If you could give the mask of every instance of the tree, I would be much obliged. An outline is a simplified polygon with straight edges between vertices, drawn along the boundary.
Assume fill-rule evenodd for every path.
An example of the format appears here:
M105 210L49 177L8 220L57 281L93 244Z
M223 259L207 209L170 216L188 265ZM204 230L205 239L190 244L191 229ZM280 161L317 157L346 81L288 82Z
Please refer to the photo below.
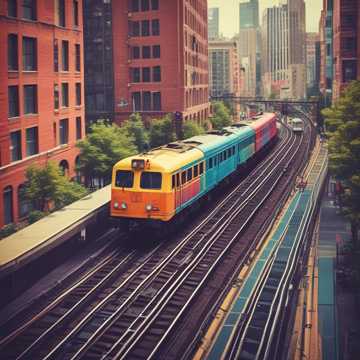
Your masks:
M172 120L169 116L167 116L161 119L154 119L150 127L150 143L151 147L157 147L171 142L176 140L176 136L173 125Z
M87 194L87 190L79 184L77 183L70 182L67 177L63 175L61 169L53 162L49 161L44 167L35 164L28 167L26 171L26 178L25 197L33 204L34 208L40 211L49 211L53 205L57 209L81 198Z
M126 157L133 155L137 153L137 149L134 143L134 139L129 133L127 127L121 128L114 124L110 124L103 121L99 121L90 125L90 131L86 138L78 142L77 146L80 150L80 170L87 180L88 185L92 185L95 178L99 179L104 183L109 183L111 178L112 169L115 163Z
M191 121L186 121L183 125L183 138L186 139L194 136L203 134L205 131L203 127L195 122Z
M350 220L353 234L353 239L356 243L358 229L360 222L360 81L354 81L349 84L344 92L337 102L330 108L324 109L322 112L325 118L327 130L327 134L329 137L329 167L330 171L337 179L341 180L348 189L342 196L342 203L344 212Z
M134 143L137 148L138 152L140 153L147 149L149 146L149 136L147 131L144 126L144 124L141 118L140 114L136 113L130 116L129 120L125 122L123 126L122 126L134 140Z
M231 123L231 119L229 111L223 102L217 101L212 104L213 111L213 115L211 119L210 120L214 129L221 129L226 126L229 126Z

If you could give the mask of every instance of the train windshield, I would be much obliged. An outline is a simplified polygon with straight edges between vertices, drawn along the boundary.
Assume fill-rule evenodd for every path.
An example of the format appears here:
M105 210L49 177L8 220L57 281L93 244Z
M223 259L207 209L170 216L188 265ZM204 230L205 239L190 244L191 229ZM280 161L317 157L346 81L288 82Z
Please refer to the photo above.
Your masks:
M116 173L115 186L118 187L132 188L133 187L134 179L134 175L133 171L118 170Z
M143 189L161 189L162 181L162 174L158 172L143 172L141 175L140 183L140 187Z

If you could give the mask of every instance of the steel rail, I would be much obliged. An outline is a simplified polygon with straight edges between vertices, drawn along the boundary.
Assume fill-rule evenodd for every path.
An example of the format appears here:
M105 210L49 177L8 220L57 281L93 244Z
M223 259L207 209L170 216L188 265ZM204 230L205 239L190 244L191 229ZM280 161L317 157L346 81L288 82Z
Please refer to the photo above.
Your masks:
M217 233L213 235L212 241L204 253L202 252L197 255L188 267L190 269L183 271L183 276L170 286L173 290L169 297L169 289L162 298L156 302L156 306L146 318L144 318L148 323L139 335L134 339L135 335L139 330L133 331L131 337L114 356L116 358L123 358L128 355L131 350L141 338L152 323L156 320L156 316L160 314L162 309L166 306L176 291L185 281L189 275L196 267L204 257L210 250L212 245L217 241L223 232L220 228ZM148 359L153 357L162 343L166 338L174 326L177 321L205 282L205 281L212 272L215 266L219 263L221 259L241 232L246 226L263 203L270 194L282 176L282 174L280 174L274 184L252 212L237 232L227 244L220 254L213 262L209 270L202 277L202 279L188 300L178 313L174 320L169 326L148 357ZM251 195L255 195L259 191L261 187L277 169L275 167L272 172L258 187ZM225 224L225 228L234 219L243 208L242 208ZM152 319L149 320L150 315L154 315ZM288 153L292 148L289 148L287 152ZM109 357L109 354L104 355Z
M233 214L235 215L231 218L233 218L238 214ZM218 232L222 230L223 229L219 229ZM247 197L247 202L249 200ZM115 355L117 356L120 354ZM291 149L287 150L290 151L290 150ZM120 341L122 340L120 339L119 339ZM275 172L275 171L274 170L274 172ZM259 186L260 188L260 185ZM239 211L240 211L240 210L239 209Z

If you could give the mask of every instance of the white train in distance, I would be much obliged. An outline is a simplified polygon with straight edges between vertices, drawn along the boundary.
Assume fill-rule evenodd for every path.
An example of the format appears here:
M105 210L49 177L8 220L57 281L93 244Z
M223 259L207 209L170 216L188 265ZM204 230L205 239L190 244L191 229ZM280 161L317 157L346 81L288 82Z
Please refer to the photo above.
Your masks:
M295 133L302 133L304 130L304 121L302 119L298 118L293 118L291 122L293 131Z

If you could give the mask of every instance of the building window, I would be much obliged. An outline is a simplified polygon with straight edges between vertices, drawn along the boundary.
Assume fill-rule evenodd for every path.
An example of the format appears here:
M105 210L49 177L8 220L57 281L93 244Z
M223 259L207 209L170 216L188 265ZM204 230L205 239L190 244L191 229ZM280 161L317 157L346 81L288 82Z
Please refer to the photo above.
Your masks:
M69 42L64 40L62 42L62 71L69 71Z
M141 0L141 11L149 11L150 9L150 5L149 0Z
M59 125L59 136L60 144L67 144L68 142L68 119L61 119Z
M18 38L16 34L9 34L8 37L8 70L13 70L17 71L18 69Z
M146 67L142 68L142 82L150 82L151 80L150 73L150 69L149 67Z
M12 162L17 161L22 159L21 140L21 130L19 130L10 133L10 141L11 145L10 146L11 156L11 160Z
M140 36L140 22L138 21L130 21L129 24L130 31L130 35L135 37Z
M150 24L149 20L144 20L142 21L141 22L141 35L144 36L150 36Z
M13 191L12 186L7 186L3 191L3 196L4 216L4 226L13 222Z
M15 0L9 0L7 1L8 7L8 16L13 17L17 17L17 1Z
M343 63L343 82L347 82L358 79L357 78L357 60L344 60Z
M24 217L28 215L28 214L31 210L31 204L27 198L26 199L25 193L26 189L26 185L25 184L21 184L18 188L18 203L19 215L20 217Z
M69 90L68 83L62 83L62 103L61 101L62 107L68 107L69 105Z
M75 84L76 88L75 86L76 94L76 105L79 106L81 105L81 83L77 83Z
M55 110L59 109L59 86L58 84L54 84L54 108Z
M32 20L36 20L37 16L36 9L36 0L22 0L22 8L23 18L25 19Z
M151 47L149 46L143 46L142 49L142 57L145 59L151 58Z
M153 21L152 19L152 35L155 36L159 36L160 34L160 24L158 19L154 19Z
M342 50L345 51L352 52L356 52L357 46L357 39L353 37L342 38Z
M27 156L31 156L37 154L38 152L38 127L34 127L26 129L26 154Z
M153 57L154 58L160 58L161 53L160 52L160 45L155 45L152 47Z
M155 92L152 94L153 98L153 110L156 111L161 111L161 92Z
M26 71L36 71L37 69L37 43L35 38L23 37L23 70Z
M142 93L143 101L143 110L146 111L151 111L151 92L147 92L147 91Z
M157 66L153 67L153 81L156 82L160 82L161 80L161 68L160 66Z
M137 83L141 81L140 76L140 68L131 68L131 82Z
M78 72L82 71L81 70L81 59L80 44L75 44L75 55L76 53L75 60L75 70Z
M139 92L136 92L132 93L132 103L133 111L140 111L141 109L141 93Z
M57 72L59 71L59 56L58 41L56 38L54 41L54 55L53 53L54 59L54 71Z
M38 112L37 105L37 86L35 85L25 85L24 88L24 114L35 114Z
M9 86L8 89L8 117L10 118L19 116L19 97L18 86Z
M62 175L68 177L69 175L69 165L67 160L62 160L61 162L60 160L59 167L61 171Z
M131 0L131 6L130 8L132 12L138 12L139 10L139 0Z
M65 27L66 23L65 6L65 0L57 0L56 3L56 9L57 21L57 25L62 26L60 27Z
M76 140L78 140L82 138L82 128L81 117L76 117Z
M151 9L154 10L159 10L159 0L151 0Z
M139 46L136 46L132 47L132 58L135 59L139 59L140 57L140 48Z
M79 24L79 9L78 2L77 0L73 0L73 16L74 26L76 26L76 28Z

